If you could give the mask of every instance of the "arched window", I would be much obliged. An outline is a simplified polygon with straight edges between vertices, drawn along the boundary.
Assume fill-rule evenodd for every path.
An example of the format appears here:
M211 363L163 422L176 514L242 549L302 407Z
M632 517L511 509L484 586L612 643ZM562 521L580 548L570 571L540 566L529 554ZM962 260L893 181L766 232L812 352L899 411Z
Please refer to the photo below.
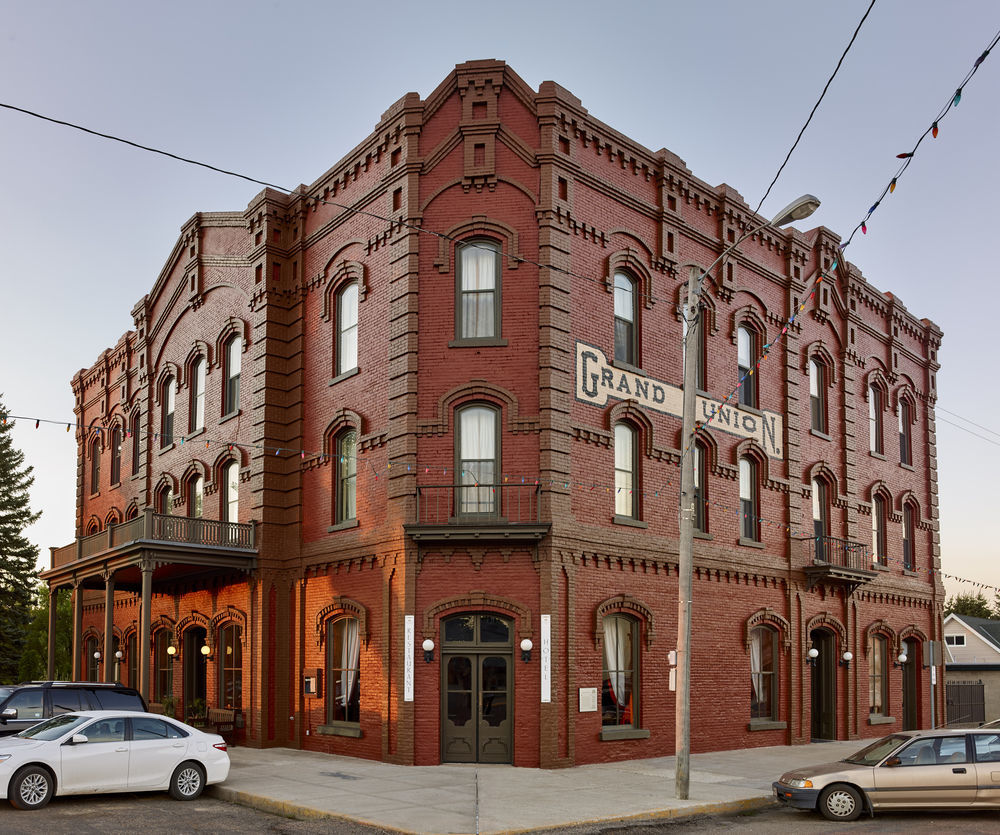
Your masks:
M871 638L869 646L869 694L870 716L888 716L888 643L886 637L876 633Z
M499 338L501 333L501 261L500 248L495 242L487 240L474 240L458 247L458 266L456 278L456 339L463 340L487 339L491 340Z
M241 358L243 347L243 340L238 336L234 335L227 340L224 346L224 376L225 384L223 401L224 405L224 415L234 414L239 408L240 392Z
M161 413L161 434L160 438L161 448L166 448L173 443L175 400L175 388L173 376L169 375L162 382L160 395Z
M193 433L204 428L205 422L206 376L207 363L205 357L199 356L191 366L191 398L189 414L189 432Z
M89 536L100 532L100 523L96 520L91 520L87 527L87 536Z
M336 440L337 457L336 464L336 483L335 488L336 504L335 523L341 523L356 519L357 514L356 503L357 457L357 433L353 430L348 430L341 433Z
M242 702L242 642L241 627L233 622L219 626L217 643L219 658L219 707L241 710Z
M235 523L239 521L239 464L235 461L230 461L222 468L222 478L223 482L221 515L223 521Z
M811 425L812 430L826 434L827 430L826 375L826 368L816 357L809 359L809 379L810 391Z
M882 415L884 403L882 390L877 385L869 385L868 391L869 399L870 452L880 455L884 453L883 442L883 420Z
M344 287L337 295L337 334L336 357L336 375L343 374L358 367L358 311L359 291L358 282L352 282Z
M90 486L92 495L98 493L100 489L100 439L96 437L91 441L90 448L91 465L90 474Z
M172 487L165 485L158 490L156 498L156 509L158 513L168 515L172 514L174 495Z
M757 334L747 326L743 325L738 328L737 336L738 348L738 361L739 405L757 408L758 400L756 377L752 372L758 356L758 344Z
M638 518L638 504L636 488L637 479L636 430L627 423L617 423L614 428L615 458L615 515L630 518Z
M188 516L195 518L201 518L203 514L204 484L204 478L200 475L194 475L188 481Z
M603 618L603 649L602 699L601 706L603 727L639 727L639 705L637 681L637 672L639 668L639 625L637 619L621 614L612 614Z
M911 571L915 569L915 553L914 542L916 513L914 505L908 501L903 508L902 532L903 534L903 568Z
M639 365L638 352L637 328L638 312L636 281L625 272L616 272L614 276L614 330L615 346L614 357L616 361L635 366Z
M750 635L751 703L751 719L778 721L778 644L776 631L768 626L758 626L751 630Z
M873 500L872 514L873 532L873 562L882 566L887 565L887 503L883 496L877 494Z
M912 408L908 400L902 398L899 402L899 433L900 463L904 465L912 465L912 439L911 435L912 417Z
M739 483L741 530L741 537L746 540L756 542L760 541L759 510L759 488L757 468L757 464L752 458L746 456L739 458Z
M816 558L828 562L839 562L831 552L833 544L829 541L830 531L830 493L827 483L824 479L813 478L811 483L812 491L812 505L813 525L816 550L815 554Z
M460 514L492 514L496 512L495 487L499 470L499 410L485 405L473 405L460 409L457 416L456 469L459 475L460 495L458 503Z
M329 723L339 722L360 723L360 645L361 639L358 619L351 617L342 617L328 621L326 626L327 666L327 719Z
M132 458L131 467L132 475L138 474L140 469L141 444L140 431L140 420L138 410L132 416L130 426L132 445L131 452Z
M694 460L694 530L704 533L708 533L707 516L708 499L707 484L707 464L708 454L705 445L700 441L696 441L693 448Z
M121 460L122 432L120 427L116 425L113 428L111 434L111 484L116 485L120 483L121 479Z

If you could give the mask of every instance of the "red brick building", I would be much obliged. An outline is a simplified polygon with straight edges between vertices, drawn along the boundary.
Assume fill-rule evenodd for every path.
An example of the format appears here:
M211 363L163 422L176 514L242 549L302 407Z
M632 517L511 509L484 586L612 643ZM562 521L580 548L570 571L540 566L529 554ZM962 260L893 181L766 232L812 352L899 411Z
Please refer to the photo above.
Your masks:
M591 116L575 96L551 81L534 91L500 61L460 64L426 100L410 92L387 110L372 134L316 181L287 195L266 189L241 212L196 214L188 221L151 290L133 309L135 327L73 379L78 425L77 542L52 551L51 588L75 588L75 672L82 678L122 679L184 717L222 706L236 709L247 745L283 745L418 765L458 760L553 766L671 754L675 745L670 663L677 627L679 413L685 285L690 270L705 268L758 219L733 188L701 182L668 150L651 152ZM930 671L921 664L923 645L941 635L935 416L938 328L874 287L842 257L813 295L816 277L838 258L839 236L824 227L760 231L727 257L703 282L698 408L722 412L698 431L692 668L692 746L694 751L873 736L932 723ZM767 361L722 405L767 347Z

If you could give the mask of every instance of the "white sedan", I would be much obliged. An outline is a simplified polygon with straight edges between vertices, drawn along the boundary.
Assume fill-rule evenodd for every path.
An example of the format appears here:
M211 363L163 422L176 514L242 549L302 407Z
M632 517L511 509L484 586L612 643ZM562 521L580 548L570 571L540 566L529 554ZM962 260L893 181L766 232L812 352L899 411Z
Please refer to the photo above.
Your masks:
M12 736L0 738L0 789L17 809L40 809L55 795L166 790L177 800L191 800L198 797L206 785L224 781L228 776L230 764L226 741L219 735L206 733L168 717L139 712L97 710L66 713L53 717Z

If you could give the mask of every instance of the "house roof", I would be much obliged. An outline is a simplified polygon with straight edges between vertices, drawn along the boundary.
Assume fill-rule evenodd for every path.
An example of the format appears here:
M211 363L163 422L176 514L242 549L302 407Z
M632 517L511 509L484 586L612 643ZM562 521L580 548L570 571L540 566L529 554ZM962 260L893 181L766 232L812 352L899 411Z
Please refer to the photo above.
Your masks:
M975 631L978 635L988 642L988 643L1000 653L1000 620L995 620L953 613L948 617L959 620Z

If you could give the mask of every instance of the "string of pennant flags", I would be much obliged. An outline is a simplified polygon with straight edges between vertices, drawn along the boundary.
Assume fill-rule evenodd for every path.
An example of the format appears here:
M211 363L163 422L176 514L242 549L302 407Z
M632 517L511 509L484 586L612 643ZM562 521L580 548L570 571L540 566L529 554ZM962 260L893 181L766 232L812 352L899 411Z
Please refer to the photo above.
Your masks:
M650 490L637 490L599 482L584 482L573 480L540 479L536 476L502 472L502 485L480 485L475 473L469 470L444 466L420 466L408 461L387 461L383 470L370 460L375 456L355 455L357 464L366 463L375 483L394 470L446 476L450 473L473 477L474 483L464 486L481 489L490 489L495 496L497 488L526 486L544 489L560 488L571 493L600 493L608 496L624 492L646 500L667 497L665 488L672 487L679 482L674 478L666 477L663 488ZM813 530L799 528L761 516L749 516L740 508L721 501L704 499L705 509L733 515L741 522L745 517L762 526L777 529L791 538L804 539L816 538ZM938 574L944 579L973 586L978 589L1000 591L1000 587L955 575L930 567L919 567L912 569L902 559L886 555L879 564L886 566L895 566L931 575ZM210 439L198 443L227 447L230 451L237 448L290 453L304 457L305 451L234 442L226 440ZM34 423L37 430L42 423L67 427L67 431L84 428L77 423L2 414L0 419L5 425L10 421L21 420ZM348 461L348 457L321 453L312 455L313 459ZM109 432L109 427L93 427L100 432Z

